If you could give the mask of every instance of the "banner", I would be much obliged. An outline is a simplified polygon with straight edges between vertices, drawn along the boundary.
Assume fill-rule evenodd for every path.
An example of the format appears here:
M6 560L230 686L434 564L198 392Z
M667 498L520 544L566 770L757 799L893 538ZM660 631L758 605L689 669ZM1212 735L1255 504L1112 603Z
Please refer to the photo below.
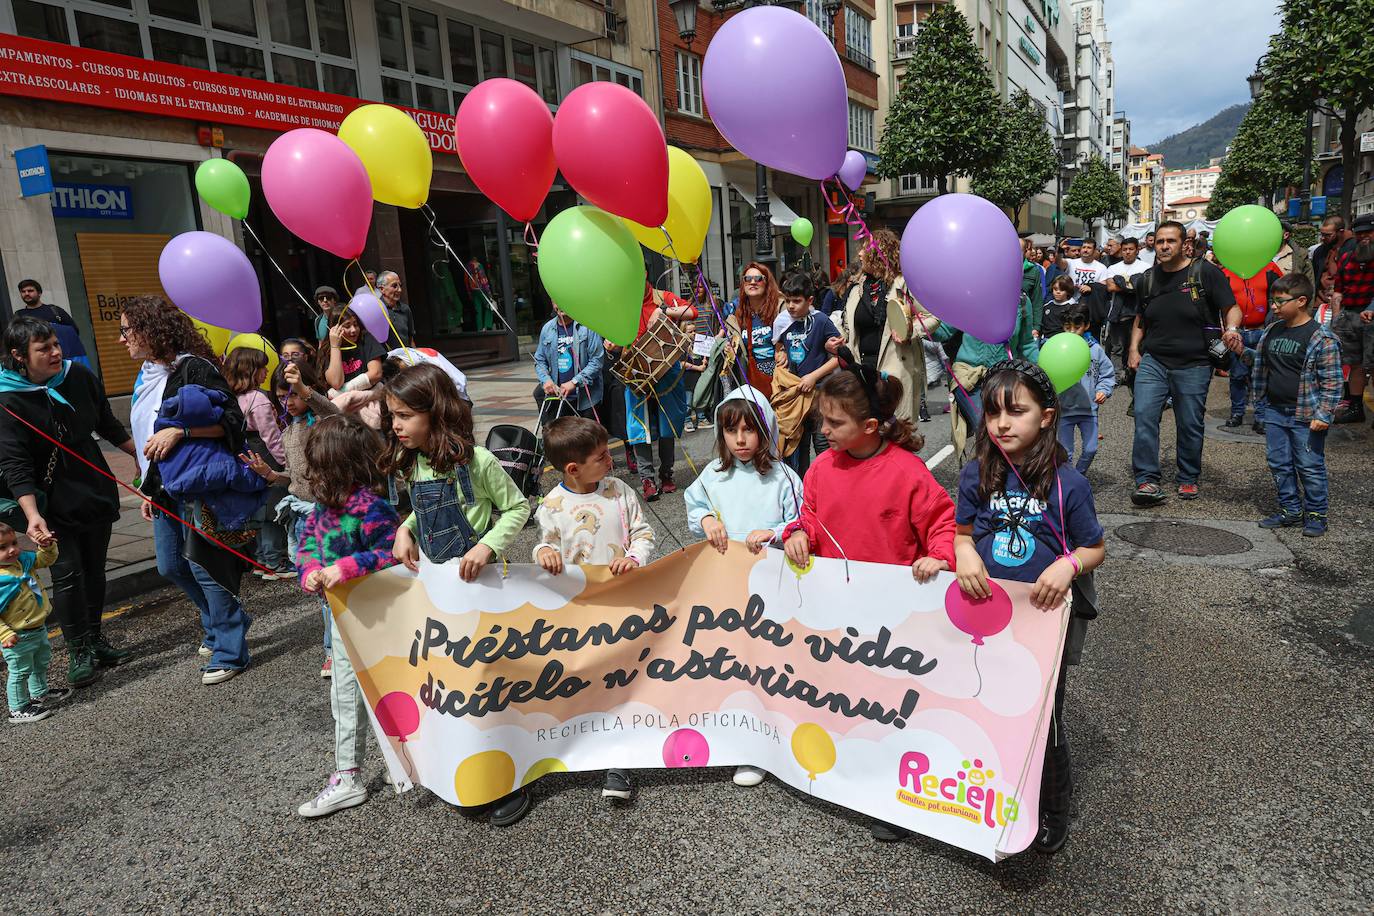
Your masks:
M0 94L20 96L222 124L232 124L282 131L300 127L312 127L335 132L348 112L369 102L361 99L108 52L0 33ZM411 116L425 133L432 150L456 154L455 116L403 106L396 106Z
M488 567L474 584L461 582L456 563L422 566L418 577L399 567L342 585L329 598L398 789L422 785L452 804L468 806L492 802L548 773L567 771L757 765L801 791L997 860L1025 849L1038 831L1038 785L1068 610L1045 613L1030 607L1028 585L1002 582L990 601L970 606L950 573L922 586L901 566L818 559L799 573L777 549L755 556L733 541L725 556L700 543L617 578L602 567L572 567L556 578L534 566Z
M76 236L93 335L99 360L99 370L107 396L126 395L132 391L142 363L130 359L127 348L120 342L120 317L123 304L141 295L165 295L158 272L159 255L172 236L163 234L97 233L77 232Z

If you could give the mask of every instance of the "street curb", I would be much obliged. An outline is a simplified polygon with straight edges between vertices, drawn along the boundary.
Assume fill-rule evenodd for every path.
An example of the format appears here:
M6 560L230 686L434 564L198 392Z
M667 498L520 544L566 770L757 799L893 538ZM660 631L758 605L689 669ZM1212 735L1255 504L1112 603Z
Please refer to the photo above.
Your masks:
M155 591L171 583L159 573L156 559L146 559L122 568L114 575L107 578L106 593L106 602L107 610L112 605Z

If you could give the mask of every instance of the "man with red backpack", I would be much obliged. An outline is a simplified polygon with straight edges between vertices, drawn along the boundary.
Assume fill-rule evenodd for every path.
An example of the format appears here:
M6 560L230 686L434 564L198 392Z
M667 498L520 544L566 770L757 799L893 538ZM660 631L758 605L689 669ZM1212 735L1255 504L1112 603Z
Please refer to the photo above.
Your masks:
M1284 272L1272 261L1252 278L1244 279L1225 267L1221 268L1228 280L1237 305L1242 313L1242 322L1239 331L1245 347L1255 348L1260 338L1269 312L1269 288ZM1228 373L1231 405L1230 417L1224 425L1233 428L1243 426L1250 387L1251 368L1241 359L1233 355ZM1266 404L1262 397L1254 405L1254 419L1252 430L1259 435L1264 433L1263 414Z

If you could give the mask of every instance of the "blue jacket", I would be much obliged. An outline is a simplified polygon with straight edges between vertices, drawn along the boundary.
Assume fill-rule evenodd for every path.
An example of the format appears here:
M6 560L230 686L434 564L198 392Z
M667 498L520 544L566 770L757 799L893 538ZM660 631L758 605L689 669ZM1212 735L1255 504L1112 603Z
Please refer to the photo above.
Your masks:
M576 410L583 411L601 402L603 394L603 385L601 369L604 358L603 337L580 323L573 322L575 349L573 366L577 370L572 379L576 385L575 394L570 399ZM558 352L558 319L549 319L542 329L534 357L537 377L541 384L548 381L558 382L557 362Z
M158 463L162 487L177 501L200 501L213 511L220 528L230 530L243 528L262 502L266 481L239 461L220 440L187 438ZM181 387L175 395L163 401L154 429L203 427L221 425L226 403L233 400L233 396L224 392L189 383Z
M1116 369L1102 345L1089 333L1085 338L1089 345L1091 357L1089 368L1080 381L1060 395L1060 416L1068 418L1095 416L1099 407L1095 402L1095 394L1100 393L1110 396L1116 386Z

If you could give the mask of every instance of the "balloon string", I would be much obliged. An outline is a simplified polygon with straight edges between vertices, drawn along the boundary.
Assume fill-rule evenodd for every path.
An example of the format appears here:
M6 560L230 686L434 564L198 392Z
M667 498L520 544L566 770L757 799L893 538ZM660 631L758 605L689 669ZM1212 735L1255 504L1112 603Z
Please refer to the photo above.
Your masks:
M361 266L360 261L356 258L345 267L344 278L345 292L348 288L347 271L350 266L357 266L369 291L376 299L381 308L388 327L398 340L409 364L414 367L416 360L412 352L391 321L389 311L378 292L367 277L367 273ZM349 311L346 306L344 312Z
M306 298L294 284L265 246L247 221L241 221L244 228L282 278L292 290L301 300L315 317L318 317L321 313L310 300Z
M844 202L843 206L838 207L833 203L825 181L821 182L823 196L830 211L842 217L848 227L853 228L856 240L862 243L861 248L874 251L885 267L888 273L895 276L900 272L889 260L882 248L877 242L864 219L858 211L856 203L841 181L835 180L835 188ZM916 302L906 286L898 290L898 295L906 305L910 305Z
M480 298L487 306L510 334L515 335L515 331L495 304L484 287L480 285L462 260L456 255L448 241L437 226L437 216L427 203L421 205L420 209L429 221L429 232L432 238L437 238L439 243L446 251L450 261L458 263L470 282L470 287L478 293Z
M978 665L978 653L979 645L975 643L973 654L973 666L978 678L978 687L972 697L976 698L980 695L983 688L983 680L980 669Z
M537 260L538 255L539 241L532 222L526 221L524 229L524 239L525 243L530 250L531 258Z

